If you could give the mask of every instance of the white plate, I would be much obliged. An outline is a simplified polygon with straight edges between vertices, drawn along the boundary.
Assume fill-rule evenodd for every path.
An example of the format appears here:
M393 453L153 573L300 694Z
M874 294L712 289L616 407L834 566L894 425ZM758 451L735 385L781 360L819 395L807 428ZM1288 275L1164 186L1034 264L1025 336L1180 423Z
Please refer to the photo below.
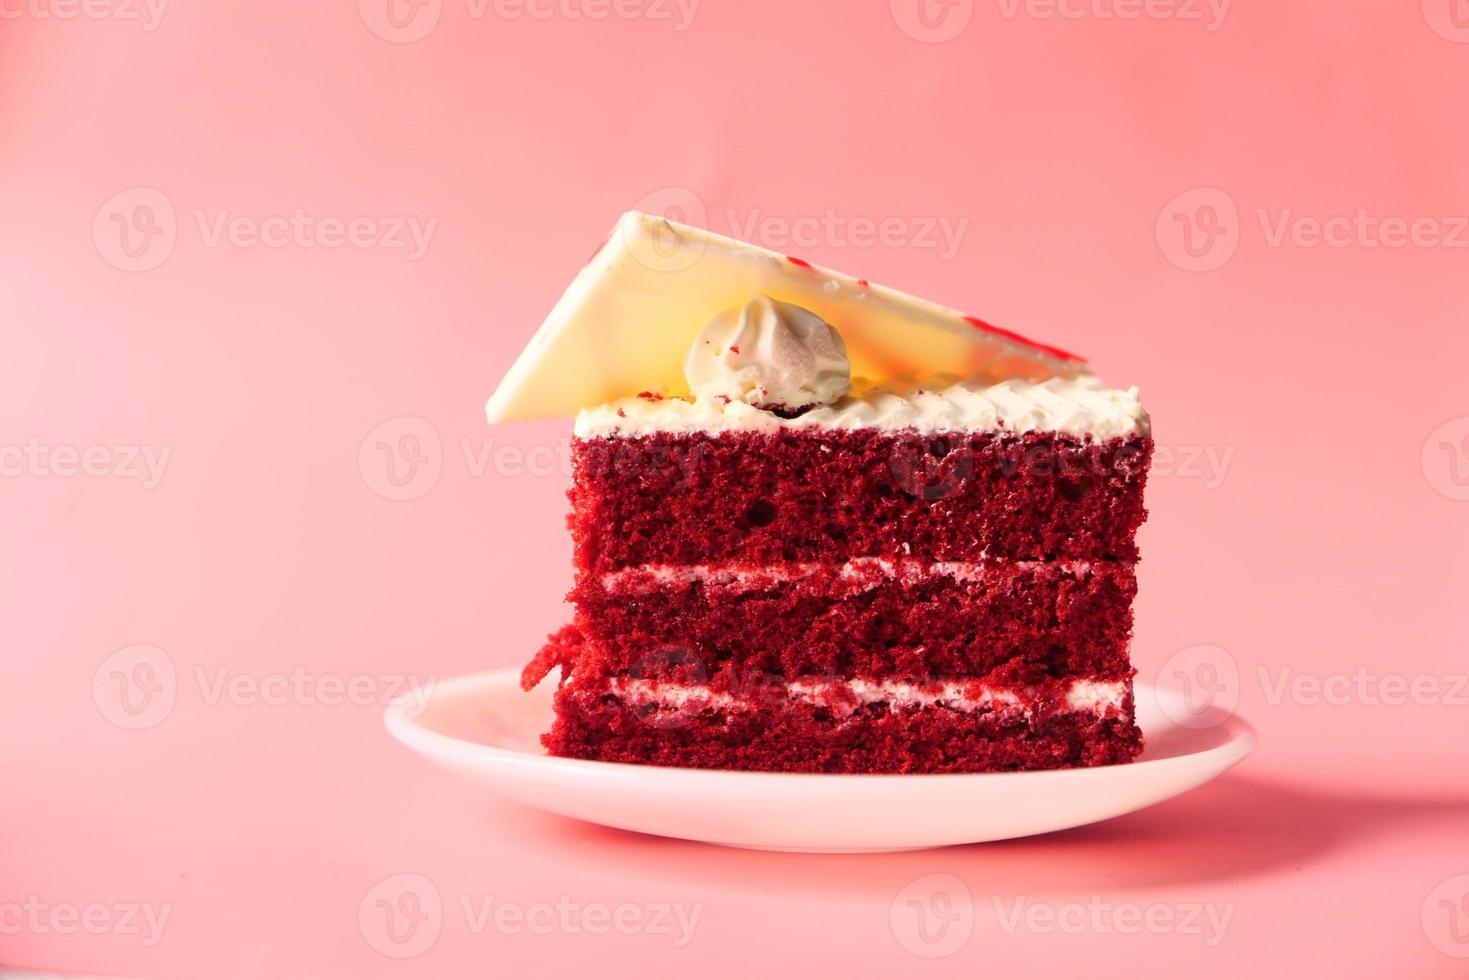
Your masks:
M1008 839L1071 828L1126 814L1168 799L1209 781L1242 760L1255 745L1255 733L1246 721L1230 714L1202 715L1177 694L1137 684L1137 718L1148 745L1141 759L1131 764L1079 769L989 774L873 775L792 774L670 768L566 759L545 755L538 738L552 724L552 682L527 693L520 690L518 670L501 670L438 683L404 697L387 711L386 726L398 740L432 761L516 801L565 816L632 831L745 848L823 852L894 851Z

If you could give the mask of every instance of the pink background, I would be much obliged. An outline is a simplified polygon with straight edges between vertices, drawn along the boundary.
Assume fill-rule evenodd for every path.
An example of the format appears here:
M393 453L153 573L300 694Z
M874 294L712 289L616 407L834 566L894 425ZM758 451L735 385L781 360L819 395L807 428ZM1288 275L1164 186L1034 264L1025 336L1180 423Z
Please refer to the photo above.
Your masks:
M173 2L154 23L141 3L30 0L7 7L0 43L0 331L0 574L7 651L0 663L0 963L165 977L635 975L640 965L707 975L1233 975L1263 967L1343 977L1461 977L1469 966L1469 695L1464 686L1469 498L1469 231L1469 4L1410 0L1363 13L1327 0L1226 5L1098 0L934 3L925 29L913 0L703 0L689 23L665 0L535 0L533 9L460 0L350 3ZM866 858L741 853L584 827L487 799L391 744L379 721L398 674L441 677L521 662L566 615L565 473L546 458L569 434L564 422L488 429L481 402L617 213L679 206L723 233L768 218L756 238L827 265L919 292L1091 356L1105 378L1141 385L1164 449L1151 489L1135 653L1142 678L1199 685L1238 703L1262 734L1258 753L1220 782L1148 812L1041 840ZM701 905L694 938L471 930L457 902ZM451 906L436 943L415 959L380 955L357 913L370 888L400 873L424 875ZM1066 930L1004 924L1015 901L1063 915L1077 904L1230 914L1219 940L1179 926L1134 934L1088 919ZM947 959L893 931L904 897L952 888L951 874L972 894L971 936ZM220 216L256 221L297 211L327 224L267 246L241 226L215 237ZM111 682L141 661L166 691L137 722ZM127 904L171 911L157 943L121 921ZM401 217L436 223L423 255L391 246ZM964 228L956 251L928 245L933 221ZM321 703L349 681L365 685L353 704ZM100 904L96 936L65 919ZM169 454L159 479L140 471L143 452ZM377 443L416 452L389 471ZM529 473L505 449L535 449ZM886 244L863 233L887 220Z

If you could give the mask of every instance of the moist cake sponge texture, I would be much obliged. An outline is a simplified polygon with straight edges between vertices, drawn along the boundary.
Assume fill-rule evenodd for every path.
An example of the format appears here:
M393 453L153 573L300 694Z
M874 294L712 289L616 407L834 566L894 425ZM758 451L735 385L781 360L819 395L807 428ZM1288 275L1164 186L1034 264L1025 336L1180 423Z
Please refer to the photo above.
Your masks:
M527 687L560 665L556 723L543 740L553 754L615 762L809 772L976 772L1129 762L1142 745L1134 721L1129 646L1142 496L1153 443L1145 432L1103 440L1057 432L921 432L806 428L761 432L608 434L574 439L571 529L576 550L575 623L553 637L525 672Z

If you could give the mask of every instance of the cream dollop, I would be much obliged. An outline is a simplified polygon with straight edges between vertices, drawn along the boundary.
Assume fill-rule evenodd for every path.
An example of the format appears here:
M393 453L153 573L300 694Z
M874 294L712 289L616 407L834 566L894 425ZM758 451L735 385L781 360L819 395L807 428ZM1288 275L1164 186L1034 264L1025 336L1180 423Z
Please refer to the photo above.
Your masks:
M760 407L799 409L836 402L851 389L851 368L844 341L832 326L810 310L760 295L741 309L723 312L704 327L689 350L685 363L685 376L693 393L701 399L726 399Z

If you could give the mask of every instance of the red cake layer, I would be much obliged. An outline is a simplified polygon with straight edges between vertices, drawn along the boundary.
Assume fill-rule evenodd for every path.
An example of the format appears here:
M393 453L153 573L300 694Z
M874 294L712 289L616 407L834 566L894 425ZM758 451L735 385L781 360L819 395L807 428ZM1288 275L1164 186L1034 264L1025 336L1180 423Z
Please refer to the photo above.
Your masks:
M941 437L867 430L783 430L777 433L667 434L574 441L573 530L577 568L575 624L558 633L524 672L527 687L561 666L556 725L543 741L554 754L581 758L684 766L820 772L973 772L1109 764L1134 759L1142 743L1134 721L1129 658L1136 529L1145 516L1141 497L1153 444L1146 436L1100 442L1053 433L982 432Z
M593 760L702 768L841 773L953 773L1092 766L1131 761L1141 750L1141 736L1132 721L1133 707L1130 693L1120 709L1098 714L1034 699L1027 710L958 710L942 705L896 707L880 703L840 708L777 698L755 699L750 707L670 706L613 695L595 686L571 683L557 693L557 721L544 741L553 754Z
M1145 436L1099 442L1057 433L982 432L936 436L868 430L785 430L775 433L672 434L574 440L573 531L578 569L595 574L635 565L827 560L855 555L896 555L950 561L975 561L983 558L1135 560L1134 533L1145 516L1142 494L1153 441Z
M926 562L900 559L759 569L723 568L665 568L584 579L573 592L580 632L598 641L587 649L584 669L593 673L662 676L666 665L690 668L707 681L725 673L907 679L992 677L1007 684L1069 676L1119 678L1129 676L1128 642L1136 583L1131 564L1112 562L1016 562L1000 559L943 569Z

